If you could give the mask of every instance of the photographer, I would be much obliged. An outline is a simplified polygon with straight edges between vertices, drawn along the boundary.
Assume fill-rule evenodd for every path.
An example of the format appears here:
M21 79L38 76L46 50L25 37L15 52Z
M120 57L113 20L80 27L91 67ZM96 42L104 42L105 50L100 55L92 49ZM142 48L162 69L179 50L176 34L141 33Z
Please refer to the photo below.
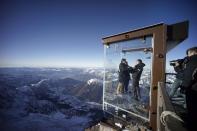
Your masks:
M197 129L196 120L197 122L197 107L195 103L196 103L197 99L196 79L197 58L197 47L192 47L194 48L191 48L186 51L187 57L183 58L185 59L174 60L176 61L171 61L170 65L174 66L174 68L177 73L176 79L174 83L173 84L173 90L171 94L171 96L173 96L177 89L180 87L182 92L185 92L186 99L187 115L187 119L186 123L188 127L189 131L196 131Z
M191 84L192 79L192 75L194 71L197 66L197 47L193 47L193 48L188 49L186 53L187 55L187 59L184 65L183 80L182 86L186 88L185 89Z
M194 131L194 130L196 131L197 129L196 120L197 122L197 108L196 104L197 98L196 79L197 81L196 77L197 59L197 47L194 47L187 50L188 61L185 63L184 68L183 76L182 87L185 91L186 96L187 114L188 119L187 122L189 130Z
M178 60L172 61L171 60L170 65L172 65L173 66L176 73L177 73L176 76L176 80L175 78L174 82L172 86L172 89L170 93L170 98L174 97L175 94L178 89L182 83L183 75L184 62L183 64L184 60L184 59L179 60L181 59Z

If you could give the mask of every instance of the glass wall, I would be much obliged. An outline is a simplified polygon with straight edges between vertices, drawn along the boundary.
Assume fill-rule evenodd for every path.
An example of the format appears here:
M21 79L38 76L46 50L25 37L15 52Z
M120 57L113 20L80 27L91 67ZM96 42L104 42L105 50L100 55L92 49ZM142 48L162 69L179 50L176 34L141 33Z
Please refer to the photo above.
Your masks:
M109 46L105 45L104 49L105 61L104 87L103 97L104 105L104 110L114 115L117 115L126 118L130 115L136 116L149 121L149 109L151 77L151 66L152 60L151 62L152 52L152 37L150 36L145 37L133 40L111 44Z

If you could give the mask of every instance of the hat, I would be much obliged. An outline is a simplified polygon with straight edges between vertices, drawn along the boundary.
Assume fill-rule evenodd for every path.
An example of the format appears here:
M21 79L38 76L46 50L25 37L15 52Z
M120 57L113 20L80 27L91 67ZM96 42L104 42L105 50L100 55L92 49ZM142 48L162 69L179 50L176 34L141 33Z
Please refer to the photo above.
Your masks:
M126 61L126 60L127 59L123 58L122 57L121 62Z
M137 62L138 60L141 64L142 62L142 60L141 59L137 59Z
M191 48L190 48L186 50L186 54L188 55L189 51L196 51L197 53L197 47L193 47Z

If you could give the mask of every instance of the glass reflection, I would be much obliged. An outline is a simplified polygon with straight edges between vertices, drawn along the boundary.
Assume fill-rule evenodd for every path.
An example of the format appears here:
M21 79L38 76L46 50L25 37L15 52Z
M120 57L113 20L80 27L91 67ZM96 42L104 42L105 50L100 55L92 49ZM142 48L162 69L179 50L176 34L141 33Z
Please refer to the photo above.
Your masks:
M110 108L114 107L115 109L127 112L128 113L147 119L149 118L149 101L150 93L151 71L151 57L152 37L147 37L140 39L132 40L127 42L123 42L112 44L108 47L105 47L105 66L104 89L104 105L111 106ZM108 111L109 108L104 109ZM110 112L113 113L115 112Z

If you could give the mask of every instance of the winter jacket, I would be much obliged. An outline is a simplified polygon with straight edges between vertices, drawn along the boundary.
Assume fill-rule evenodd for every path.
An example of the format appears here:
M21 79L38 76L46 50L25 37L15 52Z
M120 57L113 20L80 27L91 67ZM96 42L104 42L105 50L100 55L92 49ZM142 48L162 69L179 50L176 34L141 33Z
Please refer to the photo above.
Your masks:
M192 55L194 56L188 57L188 59L187 63L185 63L183 74L183 79L182 86L187 87L191 84L192 80L192 75L197 66L197 55Z
M181 80L183 79L183 67L181 66L178 66L174 67L175 72L177 72L176 77L177 78Z
M186 57L183 59L183 63L182 61L179 66L175 66L174 68L175 72L177 72L176 78L180 79L178 80L183 80L184 74L183 70L184 72L184 67L185 65L188 61L188 57Z
M135 65L135 66L132 71L131 70L133 80L135 80L139 81L143 70L143 67L146 65L143 63L142 63Z
M127 64L121 62L119 66L119 82L129 81L130 80L129 67Z

